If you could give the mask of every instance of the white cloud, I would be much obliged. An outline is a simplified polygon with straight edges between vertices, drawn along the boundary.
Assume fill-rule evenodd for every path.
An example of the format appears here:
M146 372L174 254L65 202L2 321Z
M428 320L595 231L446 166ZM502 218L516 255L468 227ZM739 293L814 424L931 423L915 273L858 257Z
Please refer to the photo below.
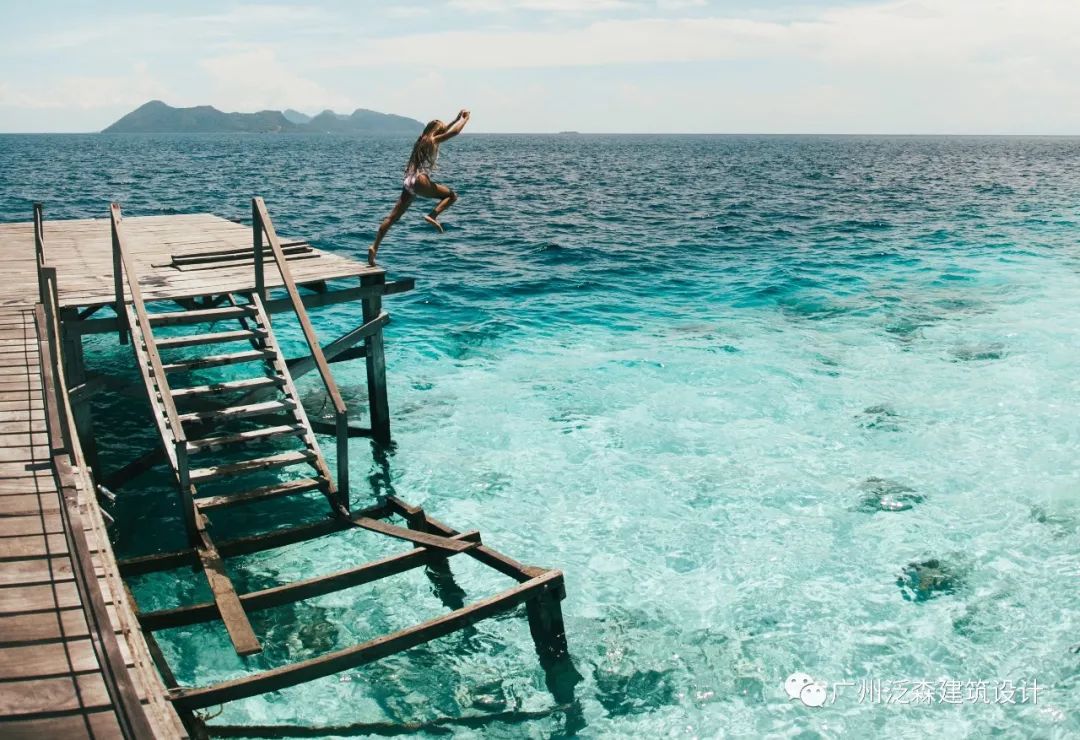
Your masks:
M257 47L246 50L203 60L200 65L210 77L211 89L201 93L217 107L227 110L251 111L265 109L283 109L288 107L318 111L328 107L344 112L351 112L350 100L315 81L303 76L289 66L278 60L274 49Z
M595 13L634 7L635 3L624 0L450 0L448 4L451 8L467 12L488 14L509 12L515 10L528 10L555 13L578 14Z
M524 68L718 60L738 58L803 57L817 61L922 66L955 61L978 62L980 56L997 59L1024 53L1040 57L1050 54L1071 62L1080 28L1080 4L1072 0L1043 0L1035 5L1025 0L905 0L868 6L827 9L812 21L785 22L720 17L601 20L579 28L533 31L511 30L448 31L366 39L353 50L326 61L327 66L437 65L443 68ZM533 2L554 8L579 3L560 0L520 0L518 4ZM489 0L458 0L481 5ZM402 59L401 49L409 49L408 60Z
M0 83L0 106L30 109L73 109L86 110L140 105L150 99L171 97L173 93L166 85L151 75L145 63L136 63L128 74L103 76L75 75L60 77L47 86L19 87L6 83Z

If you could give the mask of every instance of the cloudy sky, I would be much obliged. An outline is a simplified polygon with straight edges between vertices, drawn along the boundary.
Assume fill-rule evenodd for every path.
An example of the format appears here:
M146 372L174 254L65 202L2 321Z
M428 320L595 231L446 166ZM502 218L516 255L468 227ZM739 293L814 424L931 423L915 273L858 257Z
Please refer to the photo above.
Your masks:
M1080 134L1080 0L478 0L404 1L332 0L317 3L143 2L116 0L106 3L0 0L0 131L97 131L138 105L156 97L178 107L209 103L229 112L292 107L313 114L327 107L346 113L359 106L426 119L451 116L462 106L473 109L473 131L916 133Z

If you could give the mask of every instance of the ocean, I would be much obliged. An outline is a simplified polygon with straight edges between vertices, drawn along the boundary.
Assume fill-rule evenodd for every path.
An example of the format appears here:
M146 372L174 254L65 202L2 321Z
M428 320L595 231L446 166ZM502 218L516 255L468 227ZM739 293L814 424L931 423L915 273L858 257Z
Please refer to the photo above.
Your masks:
M1080 725L1080 138L471 135L444 144L437 175L461 195L436 235L416 205L389 234L378 256L392 277L415 277L416 290L388 299L387 360L394 447L376 455L366 439L351 442L354 507L390 491L458 528L481 530L487 543L517 559L564 570L568 590L563 610L579 682L573 707L554 705L521 614L502 618L340 676L224 706L211 724L318 727L343 737L408 725L422 736L545 737L573 732L585 737L1076 737ZM32 201L44 201L46 219L104 217L113 199L130 215L202 212L249 219L251 195L264 195L278 231L360 259L398 194L409 139L334 136L0 136L0 221L29 221ZM422 571L252 616L265 653L237 659L220 622L157 633L182 683L207 683L321 654L446 612ZM396 550L374 535L352 532L228 562L237 586L250 590L338 569ZM178 547L183 536L169 479L156 470L118 492L113 536L119 556ZM157 444L138 399L98 396L94 420L106 470L113 470ZM202 576L180 571L131 583L144 610L206 599ZM215 535L316 517L325 505L315 499L215 517ZM130 349L100 335L87 341L89 368L137 377ZM450 565L470 601L505 588L507 579L458 557ZM360 323L355 306L317 312L319 335L329 339ZM353 409L365 409L363 362L333 367ZM797 672L823 686L819 701L784 685ZM312 412L320 412L317 378L302 381ZM300 334L287 328L283 342L300 353Z

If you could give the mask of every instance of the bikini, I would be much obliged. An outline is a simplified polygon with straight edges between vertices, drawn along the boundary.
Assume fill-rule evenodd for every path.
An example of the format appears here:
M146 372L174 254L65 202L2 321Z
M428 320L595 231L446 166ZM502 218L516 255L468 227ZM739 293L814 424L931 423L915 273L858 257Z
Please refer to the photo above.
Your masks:
M419 169L407 168L403 179L402 190L412 196L416 196L415 189L416 182L419 176L423 175L430 178L431 172L430 168L426 167L420 167ZM438 151L436 148L435 158L437 159L438 155ZM434 166L434 162L432 162L432 167Z

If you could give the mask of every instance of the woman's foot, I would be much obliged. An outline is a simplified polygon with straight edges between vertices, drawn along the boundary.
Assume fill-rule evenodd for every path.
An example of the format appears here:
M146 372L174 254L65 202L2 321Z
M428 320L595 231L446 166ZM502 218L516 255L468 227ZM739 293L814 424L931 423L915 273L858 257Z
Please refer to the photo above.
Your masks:
M369 247L368 252L368 262L369 266L376 266L376 254L377 250L373 247Z
M444 228L436 218L435 216L429 214L424 216L424 220L426 221L439 231L440 233L444 233Z

